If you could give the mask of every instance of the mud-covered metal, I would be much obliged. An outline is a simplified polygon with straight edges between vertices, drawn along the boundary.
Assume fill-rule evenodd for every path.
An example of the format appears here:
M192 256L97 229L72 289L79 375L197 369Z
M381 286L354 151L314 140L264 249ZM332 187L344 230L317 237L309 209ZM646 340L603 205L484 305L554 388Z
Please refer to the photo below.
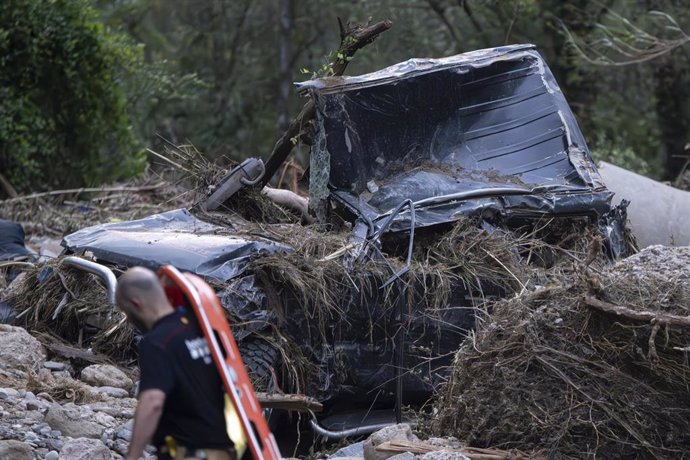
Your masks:
M232 227L223 227L205 222L197 218L184 209L167 212L132 221L98 225L80 230L65 237L62 245L75 253L91 252L97 259L114 264L124 266L142 265L154 269L167 264L218 281L226 281L237 276L243 272L250 257L261 251L292 251L288 246L260 237L249 239L235 235Z
M378 222L404 200L411 199L417 209L416 226L421 227L454 221L460 216L489 214L495 217L509 217L513 214L542 216L552 214L584 214L599 216L609 211L611 194L605 187L594 164L573 114L546 64L532 45L514 45L467 53L442 59L413 59L364 76L323 78L298 84L301 90L310 94L317 106L316 139L325 136L329 175L332 199L355 216ZM409 229L409 212L401 212L391 227L393 231Z
M531 45L519 45L472 52L444 59L415 59L360 77L327 78L301 83L300 88L314 98L317 110L310 168L310 208L322 223L333 209L353 223L347 251L343 252L342 263L352 271L362 259L379 259L384 273L366 272L361 278L342 280L349 287L337 308L318 317L305 303L303 293L283 282L247 268L251 257L261 257L261 252L291 251L290 247L254 233L249 237L238 237L238 228L207 223L180 209L136 221L91 227L65 237L64 246L75 252L91 251L98 259L124 266L143 265L155 268L166 263L224 283L218 297L237 323L233 328L240 346L261 340L297 362L294 352L309 361L295 389L321 401L345 401L346 406L383 404L390 408L396 393L404 395L404 403L424 401L446 375L455 351L475 322L475 306L506 293L490 280L454 281L442 308L426 308L427 289L420 281L403 277L410 263L416 227L426 240L443 237L443 225L471 215L489 232L513 228L530 228L529 221L577 219L587 221L604 235L607 249L615 257L625 253L622 224L625 220L625 206L611 210L611 193L603 184L572 113L546 64ZM383 254L383 247L405 247L406 264L394 268ZM277 353L268 354L255 361L271 368ZM401 389L395 386L400 375Z

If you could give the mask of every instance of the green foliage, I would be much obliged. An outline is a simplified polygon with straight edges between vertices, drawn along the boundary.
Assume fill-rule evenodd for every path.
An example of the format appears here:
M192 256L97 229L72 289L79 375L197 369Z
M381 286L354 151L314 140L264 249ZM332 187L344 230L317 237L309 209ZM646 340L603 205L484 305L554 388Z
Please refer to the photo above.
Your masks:
M87 0L3 0L0 4L0 170L20 190L70 186L90 185L128 177L144 169L145 157L131 126L127 110L127 101L122 82L134 64L139 61L142 50L126 37L109 32L101 22Z
M642 175L655 177L658 173L660 165L646 160L629 147L620 147L608 142L600 144L592 151L592 155L595 161L604 161L630 170Z
M648 7L667 12L660 26L674 25L675 30L659 30L659 21L641 3L618 0L591 2L584 0L381 0L374 2L333 0L0 0L0 170L23 188L88 183L122 177L141 168L145 158L138 152L140 143L159 151L157 133L177 144L191 142L212 157L268 156L287 119L297 114L305 100L295 93L292 82L328 73L340 41L337 18L357 22L390 19L395 26L357 54L347 68L348 75L364 74L413 57L440 57L481 48L514 43L533 43L545 58L576 115L591 149L600 157L661 177L663 159L682 153L690 127L688 93L690 86L690 60L687 46L677 48L667 60L657 59L632 66L610 68L590 65L568 42L569 35L590 46L611 35L617 15L631 22L621 32L638 26L656 36L674 39L680 30L690 30L690 15L681 0L653 0Z

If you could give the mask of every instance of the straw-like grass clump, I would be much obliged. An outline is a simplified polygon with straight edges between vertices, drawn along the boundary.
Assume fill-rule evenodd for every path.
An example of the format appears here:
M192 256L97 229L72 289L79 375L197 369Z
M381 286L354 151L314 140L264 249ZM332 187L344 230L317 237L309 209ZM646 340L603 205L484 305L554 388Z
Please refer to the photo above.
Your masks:
M551 458L581 458L598 456L602 458L667 458L681 456L690 444L690 369L688 362L690 326L669 322L663 315L686 318L690 298L686 273L690 258L689 249L651 248L616 265L612 270L599 273L581 272L577 275L496 303L490 314L462 346L456 355L451 376L435 404L440 416L432 424L436 432L456 436L474 446L518 447L522 449L545 449ZM599 304L625 307L619 315L599 308ZM640 313L650 314L651 320L639 320Z

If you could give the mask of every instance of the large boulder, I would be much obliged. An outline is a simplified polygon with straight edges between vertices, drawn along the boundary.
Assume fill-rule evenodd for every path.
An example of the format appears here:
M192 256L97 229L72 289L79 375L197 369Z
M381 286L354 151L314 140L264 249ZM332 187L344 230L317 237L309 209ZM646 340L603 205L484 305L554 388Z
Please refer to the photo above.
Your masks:
M376 447L388 441L401 441L418 442L419 438L413 434L408 424L399 424L386 427L372 434L364 443L363 448L365 460L385 460L396 455L396 453L378 452Z
M25 329L0 323L0 366L6 369L26 372L40 369L46 359L46 354L44 349L40 342L29 334Z
M96 439L82 438L77 438L66 442L60 452L59 460L112 460L113 457L110 450L105 445L102 441Z
M5 440L0 442L0 459L23 460L32 460L33 458L31 445L15 440Z
M87 406L78 406L72 403L68 403L63 406L56 404L52 404L45 415L45 422L49 424L52 429L60 431L64 436L68 436L76 438L94 438L99 439L104 429L105 428L92 420L95 415L93 411Z
M123 372L117 368L111 365L100 365L96 364L84 368L81 373L81 380L91 385L98 387L111 387L120 388L129 391L133 385L133 381Z

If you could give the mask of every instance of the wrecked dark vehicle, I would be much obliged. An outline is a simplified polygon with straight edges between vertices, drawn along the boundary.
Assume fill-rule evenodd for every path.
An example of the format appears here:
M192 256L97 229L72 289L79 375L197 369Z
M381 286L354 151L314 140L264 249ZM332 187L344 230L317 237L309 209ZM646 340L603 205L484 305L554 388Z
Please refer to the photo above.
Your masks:
M288 276L292 266L279 261L295 259L295 245L279 236L279 227L270 232L249 231L237 215L222 225L211 223L206 212L179 210L136 221L86 228L66 237L63 243L71 253L90 253L100 262L122 267L143 264L153 268L169 263L212 280L230 317L250 372L263 389L305 393L324 403L330 414L346 408L391 408L399 397L398 404L422 404L445 377L454 352L474 324L477 304L507 294L501 281L457 277L445 288L444 305L430 313L431 288L413 274L413 251L446 235L458 221L470 219L486 235L508 231L535 232L538 227L578 224L600 232L606 250L613 258L626 252L622 232L626 209L611 207L612 194L603 184L570 108L543 59L532 45L517 45L472 52L442 59L413 59L364 76L323 78L299 84L299 90L313 99L317 109L308 180L310 207L322 228L338 227L349 232L341 247L321 259L343 267L339 279L326 286L337 294L338 305L319 305L320 297L333 303L333 293L312 294L309 280L302 286ZM352 423L343 416L325 424L331 431L377 420L359 416Z

